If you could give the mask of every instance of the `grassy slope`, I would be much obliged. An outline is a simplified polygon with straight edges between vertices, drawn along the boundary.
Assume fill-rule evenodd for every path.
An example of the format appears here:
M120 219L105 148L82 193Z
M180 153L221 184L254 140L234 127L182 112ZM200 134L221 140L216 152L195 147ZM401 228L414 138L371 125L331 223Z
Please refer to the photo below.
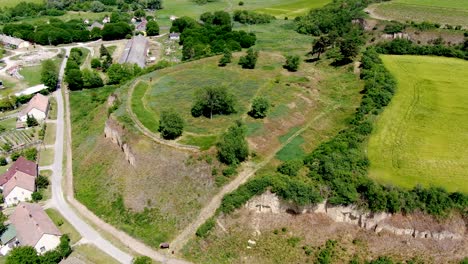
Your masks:
M88 90L71 93L71 111L73 138L73 166L76 197L91 210L105 220L126 232L140 239L151 246L157 247L159 243L170 240L175 234L195 217L204 203L212 196L215 188L211 175L211 169L203 160L195 160L186 153L182 153L154 143L138 134L128 131L124 136L124 140L130 145L136 160L136 167L129 165L119 147L103 136L104 124L107 118L105 104L107 98L115 89L107 87L94 90ZM121 113L125 110L123 106L117 112ZM182 196L178 196L179 193L186 193ZM126 94L125 88L121 93ZM131 125L127 127L132 131Z
M8 0L0 0L0 7L12 7L18 4L19 3L18 1ZM42 3L43 3L43 0L26 0L22 2Z
M375 13L386 18L402 21L412 20L420 22L425 21L436 22L444 24L457 25L461 25L468 28L468 0L451 0L447 1L427 0L396 0L394 1L381 3L375 6Z
M71 224L63 218L63 217L57 210L50 208L45 210L47 211L46 212L58 228L62 234L68 234L70 238L71 244L73 244L77 242L81 239L81 236Z
M468 82L468 62L456 59L433 57L403 56L383 56L384 63L399 82L398 90L392 102L379 119L369 142L368 152L371 163L370 176L378 181L395 184L405 187L411 187L417 184L442 186L451 191L459 191L468 192L468 185L463 184L466 180L466 171L468 171L468 136L466 132L468 128L468 92L465 87Z

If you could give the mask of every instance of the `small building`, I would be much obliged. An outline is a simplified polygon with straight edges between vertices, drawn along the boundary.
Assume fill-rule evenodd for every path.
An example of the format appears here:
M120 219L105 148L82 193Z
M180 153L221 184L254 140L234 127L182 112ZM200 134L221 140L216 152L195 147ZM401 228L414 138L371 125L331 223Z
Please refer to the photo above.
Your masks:
M89 32L90 31L94 28L98 28L102 30L104 26L102 26L104 25L96 21L94 21L88 28Z
M34 247L39 254L42 254L48 251L53 250L60 244L61 233L39 204L34 204L21 202L9 218L10 222L16 228L16 237L18 246L29 246Z
M174 32L169 34L169 38L170 40L179 41L180 39L180 33L176 33Z
M89 19L86 19L82 22L87 25L88 23L89 25Z
M22 39L9 36L2 34L0 34L0 43L1 43L5 46L13 49L22 48L27 48L31 45L30 44L28 41L22 40Z
M172 15L170 17L171 22L172 21L173 21L177 19L179 17Z
M121 56L119 60L120 64L127 63L136 64L143 69L146 65L146 57L148 52L149 44L148 40L143 35L137 35L127 42L124 51Z
M48 97L38 93L30 100L26 108L22 110L19 114L18 119L19 122L26 122L28 116L33 116L37 121L44 120L47 116L47 115L49 107L49 102Z
M28 160L23 157L19 157L11 166L5 173L0 176L0 188L3 192L5 203L7 207L14 206L20 202L32 200L32 194L36 189L36 185L35 183L38 172L37 164L34 162Z
M103 24L110 23L110 17L108 16L106 16L102 21Z
M20 92L16 93L15 92L15 96L28 95L34 94L39 92L48 88L48 87L43 84L38 84L40 85L33 86L26 89Z
M1 242L0 249L0 254L4 256L8 254L9 251L18 245L18 243L16 237L16 231L15 227L11 224L8 224L5 231L1 234L0 239L0 244Z

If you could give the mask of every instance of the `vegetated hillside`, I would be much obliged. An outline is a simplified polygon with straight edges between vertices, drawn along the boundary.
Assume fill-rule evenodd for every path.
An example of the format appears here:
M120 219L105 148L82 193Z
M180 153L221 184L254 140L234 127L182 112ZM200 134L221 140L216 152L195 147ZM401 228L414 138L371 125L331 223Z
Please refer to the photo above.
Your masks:
M438 1L436 0L394 0L396 1L386 2L374 5L369 8L377 15L390 20L395 20L403 22L410 20L420 22L427 21L435 23L448 24L453 26L460 25L468 28L468 2L463 0Z
M337 223L324 214L302 214L274 213L268 212L269 208L263 208L261 212L241 208L231 214L218 218L216 227L203 239L191 240L184 249L184 254L187 258L195 263L260 263L264 264L277 263L367 263L371 260L375 260L380 256L391 256L392 262L371 262L388 264L397 263L457 263L466 256L466 249L468 245L468 239L454 240L417 239L410 236L400 236L383 232L378 234L347 223ZM427 216L419 214L412 217L414 222L417 218L420 224L426 228L437 221L427 221ZM464 223L459 217L447 222L455 228L463 227ZM326 245L328 240L334 240L334 245L327 249ZM402 222L412 218L400 217Z
M185 135L180 139L180 143L197 145L205 149L213 145L220 134L236 120L241 119L246 123L252 148L258 154L267 155L313 119L323 113L330 114L332 107L340 107L342 111L350 111L356 100L345 95L360 87L355 82L356 78L353 74L336 71L326 67L316 67L311 64L304 63L298 72L290 73L282 68L285 59L281 54L260 52L259 61L255 70L246 70L237 65L238 55L234 58L234 63L222 68L217 66L218 57L188 63L177 66L146 76L141 80L148 84L148 78L153 78L151 89L144 85L140 84L135 87L135 91L132 97L132 109L143 124L156 133L158 128L158 117L162 111L173 108L186 120ZM226 86L237 100L236 113L226 116L216 115L212 119L204 117L192 117L190 110L194 102L194 95L197 89L209 86ZM272 105L265 119L255 119L247 115L253 98L260 96L266 97ZM300 151L303 140L297 146ZM342 113L338 111L333 114Z
M466 88L468 81L468 62L463 60L447 58L414 56L382 56L385 65L398 81L398 89L391 103L378 120L374 132L370 138L368 150L371 167L369 173L371 177L384 183L390 183L410 188L418 184L426 186L442 186L451 191L468 192L468 185L464 184L467 180L468 162L466 158L468 154L468 119L468 92Z
M112 127L121 134L121 142L128 144L135 160L135 166L130 165L120 147L104 136L104 128L107 117L107 108L106 101L108 97L116 88L106 87L98 90L88 90L71 93L71 112L73 136L73 165L75 194L78 200L103 219L152 246L158 246L161 242L170 240L176 233L197 215L199 210L216 189L211 173L210 161L196 156L160 145L139 134L128 125L113 125Z
M196 4L195 1L189 0L174 0L170 1L165 1L163 5L165 7L158 12L158 17L163 18L161 19L167 18L171 15L197 17L203 13L221 10L231 11L236 10L253 10L281 17L281 18L285 16L291 18L304 14L311 9L320 7L332 1L330 0L289 0L286 2L283 0L254 0L256 1L246 0L242 1L244 5L239 5L239 1L214 1L201 5Z

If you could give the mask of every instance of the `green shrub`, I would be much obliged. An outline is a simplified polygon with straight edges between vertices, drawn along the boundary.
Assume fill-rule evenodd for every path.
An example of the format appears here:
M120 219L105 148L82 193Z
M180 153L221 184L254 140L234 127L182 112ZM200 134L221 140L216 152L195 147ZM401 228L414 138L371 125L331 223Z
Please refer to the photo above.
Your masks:
M301 168L302 168L304 164L302 160L301 160L295 159L297 160L291 160L283 162L277 169L278 172L289 176L296 176Z
M271 105L268 99L264 97L256 97L253 99L252 106L252 107L248 114L254 118L265 118Z
M202 238L206 238L211 230L215 227L215 220L212 216L212 218L210 218L203 224L198 228L196 232L196 236Z

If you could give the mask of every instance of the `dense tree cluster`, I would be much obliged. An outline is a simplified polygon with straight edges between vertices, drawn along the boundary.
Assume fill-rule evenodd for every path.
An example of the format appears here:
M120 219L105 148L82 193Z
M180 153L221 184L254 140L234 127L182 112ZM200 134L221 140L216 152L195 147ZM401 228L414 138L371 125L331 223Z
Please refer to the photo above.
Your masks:
M83 62L85 58L82 50L78 48L73 48L70 53L66 66L65 71L65 82L67 82L69 90L79 90L85 88L94 88L101 87L104 85L103 81L98 72L94 70L86 69L80 70L80 66Z
M352 1L336 0L322 8L313 10L306 16L296 18L297 32L305 34L309 34L321 37L314 41L311 53L313 55L318 54L319 59L321 54L328 50L327 57L333 59L336 64L342 64L350 62L354 57L358 55L360 48L365 43L365 37L362 29L359 24L353 23L353 20L358 19L364 16L362 9L365 8L370 1L350 0Z
M132 36L133 28L128 23L124 22L118 22L114 23L109 23L105 24L103 29L102 30L102 39L105 40L114 40L126 38L128 35Z
M133 64L125 63L123 64L112 64L107 70L108 80L108 84L119 84L129 80L136 76L140 75L142 73L142 69L136 64Z
M229 14L223 11L219 11L212 13L203 13L200 18L202 24L188 17L183 17L179 18L174 21L170 30L172 32L177 32L181 33L180 42L183 46L183 59L185 60L196 59L222 53L226 49L233 51L239 51L243 48L248 48L254 45L256 41L256 36L252 33L247 33L244 31L233 31L231 18Z
M148 21L148 22L146 26L146 32L148 36L154 36L159 35L160 28L159 27L158 23L156 21L152 20L153 21Z
M83 42L91 40L91 36L82 20L70 20L64 23L61 19L49 19L49 23L37 25L36 27L27 23L16 24L12 23L5 24L3 31L6 35L8 35L23 39L43 45L53 45L64 44L74 42Z
M263 14L252 11L244 10L235 10L233 16L233 20L240 23L245 24L264 24L269 23L273 20L275 20L275 17L267 14Z

